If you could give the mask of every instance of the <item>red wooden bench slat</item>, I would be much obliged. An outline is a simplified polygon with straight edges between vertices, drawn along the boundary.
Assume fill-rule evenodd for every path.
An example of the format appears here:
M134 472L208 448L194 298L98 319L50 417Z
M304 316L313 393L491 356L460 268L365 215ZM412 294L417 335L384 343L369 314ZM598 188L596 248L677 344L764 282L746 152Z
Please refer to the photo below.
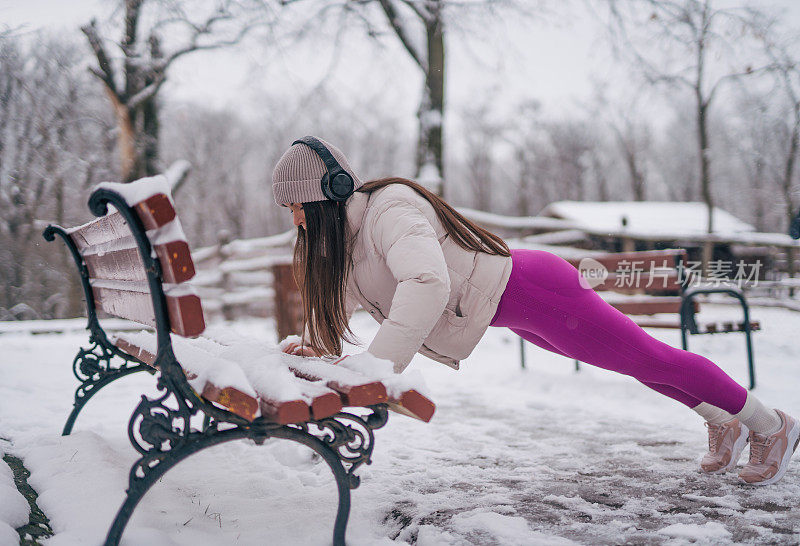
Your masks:
M373 382L360 385L345 385L332 381L327 383L327 386L340 393L342 401L345 406L353 406L357 407L370 405L387 402L388 398L386 388L381 382Z
M329 392L314 397L310 406L313 419L320 419L331 416L341 411L342 407L342 403L338 394L334 392Z
M136 211L146 230L156 229L165 225L173 220L176 216L176 212L169 198L163 194L156 194L137 204L132 208Z
M319 375L299 370L295 367L290 366L290 369L296 376L313 382L318 381L324 381L325 386L337 392L340 396L343 406L354 406L358 407L387 402L388 398L386 388L383 383L373 381L360 384L347 384L342 382L331 380L325 380Z
M227 387L221 388L207 381L204 387L201 396L210 401L220 405L232 412L250 421L254 420L259 406L258 400L244 393L233 387Z
M328 388L321 382L308 380L303 378L297 377L296 381L304 395L311 399L310 409L313 419L321 419L338 413L343 408L339 394Z
M633 315L650 315L662 313L679 313L681 305L681 297L656 296L652 296L640 301L635 300L627 301L623 300L619 301L609 301L608 303L623 313ZM699 312L699 302L693 300L692 304L696 313Z
M641 267L646 271L650 271L650 263L654 262L656 268L674 269L677 264L677 258L681 257L685 262L687 254L685 250L681 249L667 249L663 250L657 250L601 254L590 257L600 263L612 273L620 269L629 271ZM569 262L577 268L582 259L568 259Z
M132 235L127 223L119 212L114 212L69 231L70 235L80 251L90 246L97 245L120 239ZM159 194L150 197L133 207L141 220L146 230L162 227L174 219L176 215L175 210L167 195Z
M342 402L338 394L334 392L330 392L317 396L312 400L311 409L312 415L314 419L320 419L334 415L342 410Z
M354 407L382 403L388 403L389 409L427 422L431 419L435 410L435 406L432 401L413 389L403 393L398 397L393 397L387 394L387 387L383 382L363 376L359 373L345 368L317 363L313 364L300 362L289 366L291 371L297 376L309 380L325 381L327 386L339 392L344 405Z
M260 403L261 412L264 417L279 424L295 424L308 421L311 417L311 412L309 407L304 401L300 400L277 402L272 401L261 398Z
M155 326L155 320L150 293L131 290L93 286L93 293L97 307L115 316L132 320L146 325ZM195 337L204 331L205 327L200 299L195 295L184 295L182 296L166 296L166 300L170 322L172 332L185 337Z
M258 400L247 394L233 387L219 387L207 381L200 396L210 401L218 404L226 408L233 413L251 421L255 418L259 405ZM124 339L112 337L112 341L119 349L146 364L154 367L156 356L149 351L131 343ZM196 377L193 373L184 369L188 379Z
M165 281L169 283L178 284L189 280L195 276L195 269L187 241L173 241L162 245L156 245L155 250L162 268Z
M669 321L663 321L643 319L644 320L635 320L636 324L643 328L652 328L675 329L680 329L681 325L679 320Z
M650 315L660 313L679 313L680 309L680 298L677 302L671 301L635 302L610 302L611 305L623 313L637 315Z
M118 280L143 281L147 279L145 270L138 249L134 247L111 251L103 253L91 253L93 247L88 247L84 257L91 278ZM187 281L194 276L195 270L187 241L173 241L162 245L156 245L154 249L162 267L164 282L175 284Z
M388 405L389 409L426 422L430 421L435 411L435 406L431 400L421 394L417 391L412 389L403 393L400 398L390 398Z

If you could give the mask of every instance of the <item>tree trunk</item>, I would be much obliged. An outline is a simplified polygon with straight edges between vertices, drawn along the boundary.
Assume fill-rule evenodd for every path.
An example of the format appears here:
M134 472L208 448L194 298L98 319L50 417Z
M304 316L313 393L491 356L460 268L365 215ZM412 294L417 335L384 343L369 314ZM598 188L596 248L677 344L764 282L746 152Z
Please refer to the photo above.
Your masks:
M135 132L131 118L131 114L127 106L121 103L115 93L106 87L105 90L112 104L119 131L117 139L118 151L120 155L120 170L121 178L126 181L130 181L136 179L131 177L135 169L136 159L137 155L136 151Z
M525 156L525 150L519 147L516 152L517 160L520 167L519 184L519 193L517 197L517 212L519 216L528 216L530 213L530 172Z
M707 231L710 235L713 231L713 202L710 185L711 184L709 168L707 122L706 118L707 110L707 104L702 101L702 97L698 96L698 125L699 139L701 187L702 196L707 208ZM701 270L704 275L708 275L708 270L710 263L713 258L713 244L707 241L703 246L701 260Z
M646 201L645 188L645 181L643 173L642 173L636 156L636 152L627 148L625 150L625 160L629 171L632 191L633 195L635 201Z
M419 129L419 136L416 161L417 177L423 174L426 179L430 178L430 173L423 171L423 167L430 169L432 165L437 171L439 180L431 190L440 195L444 195L443 181L444 177L443 150L443 117L445 105L444 85L445 81L445 51L443 25L440 13L432 21L426 22L427 44L427 67L423 95L418 113ZM423 180L429 184L435 181Z
M593 153L592 156L593 168L595 173L598 190L598 199L602 202L610 201L610 193L607 178L603 172L603 169L599 159L597 153Z
M158 115L159 111L157 97L145 100L141 107L142 112L143 124L141 135L142 141L141 156L142 176L152 176L160 172L159 165L159 131L160 127Z
M792 198L792 181L794 174L794 169L798 152L798 147L800 143L800 104L794 104L794 121L784 173L783 188L784 198L786 205L787 221L790 226L796 213L794 202ZM793 248L787 248L787 272L790 277L794 277L795 273L795 253ZM793 296L793 291L790 291L790 296Z
M764 190L763 186L764 182L764 162L759 153L754 163L755 172L752 181L752 197L754 204L754 212L756 229L760 232L766 231L766 211L767 205L765 202Z
M698 95L698 129L700 160L700 167L701 189L703 199L707 207L708 214L707 223L707 233L713 233L713 199L711 189L711 184L709 158L709 144L707 122L706 118L708 105L702 101L702 97Z
M792 198L792 184L794 173L794 169L800 143L800 105L795 105L794 120L790 141L790 144L784 170L782 188L786 207L787 219L787 225L791 225L796 213L794 202Z

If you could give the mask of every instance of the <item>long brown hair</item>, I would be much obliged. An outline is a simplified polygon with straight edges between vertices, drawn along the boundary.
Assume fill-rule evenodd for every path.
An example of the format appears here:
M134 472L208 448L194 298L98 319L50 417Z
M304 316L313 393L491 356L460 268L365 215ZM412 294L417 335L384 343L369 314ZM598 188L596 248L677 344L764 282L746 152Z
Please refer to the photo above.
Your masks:
M369 193L392 184L403 184L413 189L431 203L440 221L453 241L466 250L510 257L510 249L502 238L477 225L463 216L441 198L421 185L408 179L396 177L389 177L366 182L358 191Z
M306 227L298 226L298 235L293 257L294 275L301 292L304 312L304 321L309 334L309 340L302 340L320 354L340 355L342 351L342 339L353 344L357 341L348 323L345 308L345 290L352 260L352 242L343 202L321 201L303 203ZM404 178L392 177L366 182L356 191L370 193L391 184L403 184L413 189L430 202L449 237L457 244L466 250L508 257L510 253L508 246L501 238L468 220L438 196L416 182Z

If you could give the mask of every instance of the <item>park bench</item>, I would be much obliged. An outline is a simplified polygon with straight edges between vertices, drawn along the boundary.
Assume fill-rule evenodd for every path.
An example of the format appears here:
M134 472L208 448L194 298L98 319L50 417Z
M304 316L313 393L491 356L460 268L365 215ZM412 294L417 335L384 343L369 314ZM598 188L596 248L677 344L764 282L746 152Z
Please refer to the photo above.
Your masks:
M760 322L750 320L749 307L742 289L733 283L691 285L692 279L689 273L688 256L685 249L667 249L632 252L611 253L592 256L592 260L603 266L608 272L608 276L593 287L610 304L632 318L640 327L655 328L681 329L682 349L688 350L688 335L695 335L742 332L745 337L748 362L750 389L755 388L755 377L751 333L760 329ZM742 308L744 318L740 321L698 321L697 314L700 309L698 297L707 294L722 294L735 298ZM676 319L646 318L650 315L675 314ZM581 260L567 260L581 270ZM576 370L580 366L576 360Z
M392 372L389 363L375 360L375 374L345 360L336 365L326 360L286 355L274 346L223 331L209 337L200 337L206 331L201 302L187 283L195 274L190 250L176 213L165 177L158 176L127 184L101 183L90 196L89 207L98 218L86 224L68 229L50 224L42 234L49 242L59 236L68 248L79 271L87 307L89 346L78 351L72 369L80 384L62 434L70 434L78 414L92 396L112 381L142 370L157 375L158 397L142 396L128 423L129 439L141 456L132 466L125 499L108 531L105 544L118 545L127 523L141 498L168 470L191 455L206 448L238 439L249 439L260 445L272 438L293 440L317 452L335 475L339 498L333 534L333 544L344 544L350 505L350 491L360 484L355 472L363 463L370 464L374 443L373 431L385 425L389 409L428 422L436 409L431 401ZM155 330L107 335L98 319L101 313L151 326Z

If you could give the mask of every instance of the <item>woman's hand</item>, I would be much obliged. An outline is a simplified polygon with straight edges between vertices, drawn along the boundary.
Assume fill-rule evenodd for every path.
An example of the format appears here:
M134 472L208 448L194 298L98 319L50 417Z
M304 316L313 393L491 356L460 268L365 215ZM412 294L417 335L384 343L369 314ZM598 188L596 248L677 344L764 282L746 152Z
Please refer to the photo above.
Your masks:
M315 350L310 347L301 345L300 343L290 343L283 348L283 352L294 355L301 356L307 356L316 357L320 356Z

